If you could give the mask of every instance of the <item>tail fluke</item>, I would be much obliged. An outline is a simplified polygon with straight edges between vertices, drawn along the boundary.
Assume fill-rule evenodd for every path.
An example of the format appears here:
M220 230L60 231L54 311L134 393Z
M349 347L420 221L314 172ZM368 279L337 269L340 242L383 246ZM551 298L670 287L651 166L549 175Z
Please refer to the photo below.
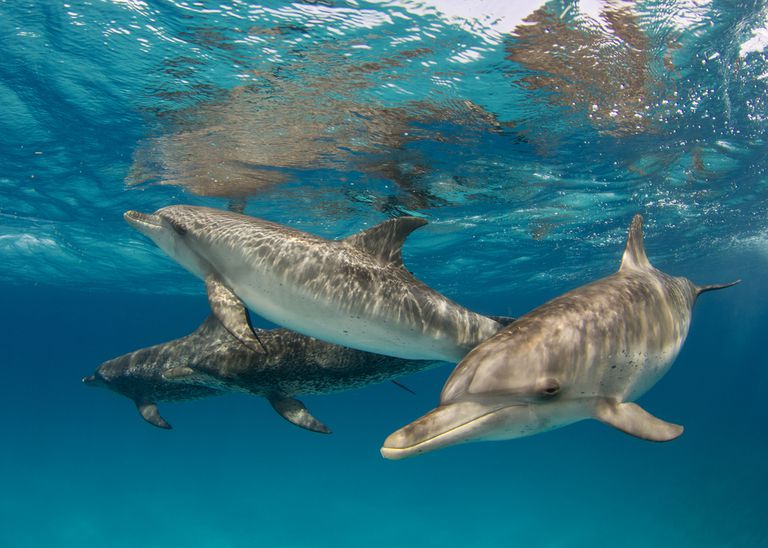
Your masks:
M718 290L730 287L735 285L741 282L741 280L737 280L732 282L722 284L718 284L701 286L697 286L697 296L704 292Z

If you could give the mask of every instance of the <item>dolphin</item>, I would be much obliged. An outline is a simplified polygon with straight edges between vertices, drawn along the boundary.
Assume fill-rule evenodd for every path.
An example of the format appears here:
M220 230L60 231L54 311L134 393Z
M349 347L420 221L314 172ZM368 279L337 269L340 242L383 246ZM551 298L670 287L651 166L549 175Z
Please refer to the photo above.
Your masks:
M588 418L594 418L633 436L652 441L668 441L680 436L684 428L655 417L633 402L653 386L668 370L681 349L688 332L694 303L701 293L731 286L738 282L698 287L686 278L670 276L651 266L644 251L641 215L636 215L632 221L619 272L568 292L536 308L473 349L456 367L444 385L437 408L390 435L384 442L381 453L385 458L399 459L466 442L518 438L554 429Z
M406 359L437 360L457 363L469 350L498 331L501 325L492 319L475 313L446 298L414 277L403 265L401 250L406 237L427 222L414 216L394 218L342 240L334 241L246 215L203 207L179 205L162 208L150 215L128 210L124 216L128 223L154 241L163 251L205 282L212 311L233 335L254 350L263 351L243 305L274 323L309 336L360 350Z
M170 429L170 424L158 413L157 402L196 399L233 392L246 393L266 398L280 415L293 424L315 432L329 433L330 429L313 417L296 395L325 394L362 387L433 367L441 362L425 360L407 360L360 351L328 343L284 329L258 330L258 335L266 350L257 352L244 345L226 330L214 315L210 315L196 331L182 338L132 352L105 362L92 374L81 379L88 385L105 387L134 401L142 417L156 427ZM500 317L499 322L508 323L513 319Z

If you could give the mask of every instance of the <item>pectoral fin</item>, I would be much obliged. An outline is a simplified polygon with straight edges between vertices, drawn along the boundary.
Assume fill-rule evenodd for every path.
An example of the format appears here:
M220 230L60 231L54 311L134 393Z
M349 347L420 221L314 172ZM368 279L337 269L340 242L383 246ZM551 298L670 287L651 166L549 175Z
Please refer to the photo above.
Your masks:
M136 402L137 409L145 420L154 426L165 429L172 429L172 426L162 418L155 403L147 402Z
M315 432L324 433L328 434L332 432L328 427L311 415L302 402L297 399L274 395L267 398L275 411L288 421L302 428Z
M669 441L678 437L683 433L683 427L657 418L650 414L637 404L629 402L622 403L606 401L599 404L596 410L595 418L626 433L639 438L651 441Z
M247 312L241 300L215 275L208 275L205 280L209 303L213 313L228 332L248 347L258 353L263 353L267 351L253 329Z

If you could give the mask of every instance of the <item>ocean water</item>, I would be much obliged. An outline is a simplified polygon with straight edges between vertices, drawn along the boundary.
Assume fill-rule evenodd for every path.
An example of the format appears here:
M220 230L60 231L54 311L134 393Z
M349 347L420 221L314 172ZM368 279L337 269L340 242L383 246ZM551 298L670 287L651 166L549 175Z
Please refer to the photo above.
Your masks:
M768 6L760 1L649 2L362 1L246 2L99 0L76 2L0 0L0 424L0 547L263 546L768 546L768 365L763 347L768 320L768 142ZM208 314L203 285L121 220L127 209L150 211L172 203L245 207L245 212L335 239L401 214L424 216L430 223L406 240L404 262L419 278L465 306L487 314L521 315L556 295L616 271L632 214L644 214L647 253L656 267L703 284L742 280L735 288L701 296L685 346L669 373L639 401L650 413L685 426L683 437L661 445L634 439L593 420L528 438L462 445L403 461L386 461L378 452L387 435L433 408L452 364L402 378L415 396L386 383L338 394L302 397L310 411L334 430L329 437L305 431L284 422L263 399L237 395L159 405L174 430L159 430L142 421L130 400L80 382L106 359L191 333Z

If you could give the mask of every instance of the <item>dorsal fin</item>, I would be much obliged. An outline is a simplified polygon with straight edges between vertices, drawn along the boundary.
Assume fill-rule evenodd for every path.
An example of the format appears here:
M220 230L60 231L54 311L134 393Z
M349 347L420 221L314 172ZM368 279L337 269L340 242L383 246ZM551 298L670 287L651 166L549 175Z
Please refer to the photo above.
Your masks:
M371 228L353 235L343 240L348 244L364 250L383 262L397 266L403 267L401 250L405 240L410 233L427 223L426 219L410 216L403 216L385 221Z
M643 240L643 219L640 214L636 214L633 219L629 229L627 241L620 268L619 270L632 269L647 269L652 267L646 255Z
M221 330L227 331L216 317L212 312L198 328L197 327L196 333L203 335L218 332Z
M230 199L227 205L227 209L232 212L240 214L244 214L246 203L246 199L243 197L234 198Z

